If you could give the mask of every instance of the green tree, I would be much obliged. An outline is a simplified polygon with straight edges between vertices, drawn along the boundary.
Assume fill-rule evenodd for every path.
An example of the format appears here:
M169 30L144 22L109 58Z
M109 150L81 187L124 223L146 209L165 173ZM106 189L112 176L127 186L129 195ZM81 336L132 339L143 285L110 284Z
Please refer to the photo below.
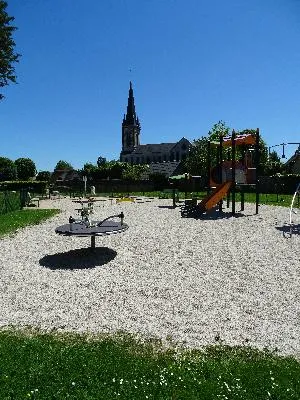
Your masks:
M36 179L36 180L41 181L49 181L51 176L51 173L48 171L41 171L37 174Z
M230 129L226 124L224 121L221 120L214 124L212 128L208 133L208 137L210 141L217 141L219 140L221 135L224 137L230 134Z
M17 176L17 173L16 166L13 160L10 159L5 157L0 157L0 181L3 181L16 180Z
M16 79L15 72L14 63L18 62L20 55L14 52L15 43L12 37L13 32L18 28L11 26L11 23L14 19L14 17L9 16L6 11L7 6L7 2L0 0L0 87L6 86L11 82L16 83ZM4 96L0 92L0 101Z
M284 169L284 164L282 163L280 158L276 152L277 151L271 151L269 155L264 167L264 174L268 176L271 176L277 174L281 174L285 172Z
M127 162L125 168L122 173L122 177L123 179L132 180L136 181L141 180L142 176L145 172L149 170L149 166L148 165L144 165L134 164L132 165L128 163Z
M206 176L207 172L207 158L208 150L207 152L209 139L208 137L202 137L193 141L192 146L187 157L184 162L185 171L193 175Z
M73 169L72 165L68 162L63 160L59 160L56 165L54 169L56 170L69 169Z
M97 165L99 168L105 165L107 162L106 158L99 156L97 160Z
M15 159L15 163L17 171L17 175L19 180L24 180L24 181L28 180L36 175L36 168L35 164L31 159L27 158L20 158L16 160Z
M185 168L187 172L193 175L203 176L207 176L207 168L208 146L209 141L219 141L221 135L226 136L230 134L230 129L224 121L220 120L215 124L213 126L206 137L204 136L198 139L193 141L191 149L184 163ZM214 165L216 161L216 157L217 147L211 147L211 164Z

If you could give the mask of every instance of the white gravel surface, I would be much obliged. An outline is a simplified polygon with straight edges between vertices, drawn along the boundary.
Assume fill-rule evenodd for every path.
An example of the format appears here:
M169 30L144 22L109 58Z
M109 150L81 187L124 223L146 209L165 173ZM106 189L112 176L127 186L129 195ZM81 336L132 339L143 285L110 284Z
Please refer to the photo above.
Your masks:
M145 337L158 337L164 340L171 338L176 342L192 347L216 343L216 335L224 344L235 345L247 344L259 348L279 349L279 354L300 355L300 234L295 234L290 238L284 237L282 229L289 219L288 209L283 207L261 206L259 214L255 216L255 206L246 204L245 211L235 218L227 214L212 213L200 219L181 218L179 208L171 209L172 200L156 199L142 203L130 203L112 204L108 201L97 203L94 216L96 220L123 211L129 228L125 233L96 238L96 250L90 251L90 238L66 237L55 234L55 228L67 222L77 205L66 199L42 200L41 207L62 209L62 213L40 225L28 227L0 240L0 326L36 327L45 330L88 332L106 332L125 331Z

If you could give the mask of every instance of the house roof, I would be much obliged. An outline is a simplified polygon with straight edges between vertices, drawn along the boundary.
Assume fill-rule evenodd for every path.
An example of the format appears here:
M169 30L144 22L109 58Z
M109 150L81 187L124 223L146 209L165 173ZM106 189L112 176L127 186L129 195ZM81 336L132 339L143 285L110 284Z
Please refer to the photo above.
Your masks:
M173 175L176 175L181 172L182 167L182 163L180 161L176 161L170 162L172 161L165 161L167 162L153 163L149 164L149 169L144 175L143 173L142 179L148 179L151 174L159 173L164 175L167 177L169 177Z
M80 174L76 170L72 169L64 169L60 170L54 170L54 171L51 176L51 180L54 181L60 181L62 182L80 178Z
M296 151L295 151L294 155L290 157L291 158L287 160L285 164L285 165L289 165L291 162L296 161L296 158L297 160L300 156L300 145Z

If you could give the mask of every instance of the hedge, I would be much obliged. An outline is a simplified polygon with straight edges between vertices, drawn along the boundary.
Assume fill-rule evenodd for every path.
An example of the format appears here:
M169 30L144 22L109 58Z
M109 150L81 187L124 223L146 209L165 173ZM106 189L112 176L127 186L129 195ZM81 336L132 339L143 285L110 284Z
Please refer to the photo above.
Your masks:
M48 182L46 181L2 181L4 182L0 182L0 191L19 191L23 189L25 189L30 192L36 193L43 194L48 186Z

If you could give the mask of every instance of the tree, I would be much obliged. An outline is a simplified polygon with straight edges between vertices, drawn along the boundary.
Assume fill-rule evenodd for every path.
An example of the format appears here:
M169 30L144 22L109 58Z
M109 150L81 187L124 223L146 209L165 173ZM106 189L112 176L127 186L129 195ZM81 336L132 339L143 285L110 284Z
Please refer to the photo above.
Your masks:
M97 165L99 168L105 165L107 162L106 158L99 156L97 160Z
M0 0L0 87L6 86L11 82L16 83L15 69L13 64L19 61L20 54L14 52L15 43L12 37L13 32L18 28L14 27L9 24L14 20L14 17L9 16L6 11L7 3L8 2ZM0 92L0 101L4 96Z
M127 163L124 170L122 172L122 177L123 179L132 180L136 181L141 179L144 172L148 171L150 166L146 165L134 164L132 165L128 163Z
M38 181L49 181L51 176L51 173L48 171L41 171L37 174L36 179Z
M19 180L24 180L24 181L28 180L36 175L36 168L35 164L31 159L27 158L20 158L16 160L15 159L15 164L17 171L17 175Z
M284 164L282 163L280 158L276 152L277 151L271 151L269 155L267 160L264 166L264 174L268 176L271 176L276 174L280 174L284 172Z
M4 157L0 157L0 181L4 181L15 180L17 177L17 172L16 167L14 161L8 158Z
M193 175L207 176L207 153L209 138L205 137L202 137L193 141L192 146L187 157L184 162L184 166L187 172Z
M224 136L225 136L229 135L230 131L230 129L226 124L224 121L220 120L215 124L213 126L211 130L211 131L208 132L208 136L210 141L218 141L221 135Z
M225 136L229 135L230 129L223 120L221 120L216 123L208 133L207 137L202 136L202 137L198 139L193 141L192 147L184 163L185 168L187 172L193 175L203 176L207 176L207 167L208 145L208 141L219 141L221 135ZM211 148L211 164L213 165L216 160L216 148Z
M69 169L73 169L72 165L68 162L63 160L59 160L56 165L54 169L55 170Z

